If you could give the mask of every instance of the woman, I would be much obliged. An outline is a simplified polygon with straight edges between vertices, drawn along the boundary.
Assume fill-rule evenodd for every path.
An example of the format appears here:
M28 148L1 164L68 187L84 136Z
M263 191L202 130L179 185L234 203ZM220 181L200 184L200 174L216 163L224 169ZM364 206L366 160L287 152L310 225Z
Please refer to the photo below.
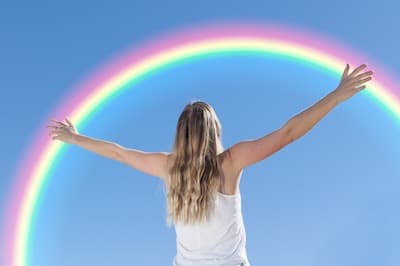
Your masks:
M159 177L164 181L167 189L167 196L168 224L174 223L176 233L177 253L173 262L173 266L204 265L222 265L229 266L250 265L246 250L246 234L241 211L241 197L239 188L240 180L243 169L271 155L290 143L300 138L337 105L365 88L364 83L372 79L372 71L360 73L367 65L361 65L349 74L349 65L346 64L339 86L312 106L288 120L282 127L258 139L238 142L224 151L221 139L221 125L212 107L204 101L194 101L186 105L180 116L177 124L175 141L172 153L158 152L151 153L123 147L118 144L92 138L79 134L71 122L67 118L65 123L51 119L55 123L49 126L53 139L76 145L106 157L117 160L145 173Z

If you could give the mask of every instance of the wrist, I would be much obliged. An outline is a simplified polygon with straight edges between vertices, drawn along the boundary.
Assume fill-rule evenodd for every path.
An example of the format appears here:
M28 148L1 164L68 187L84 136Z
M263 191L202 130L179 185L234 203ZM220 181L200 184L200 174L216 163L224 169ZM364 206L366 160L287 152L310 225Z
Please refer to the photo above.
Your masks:
M329 97L331 97L335 104L336 105L342 102L342 101L339 96L339 92L338 94L337 90L335 90L329 93Z
M80 135L79 133L73 133L70 141L70 144L77 145L79 141Z

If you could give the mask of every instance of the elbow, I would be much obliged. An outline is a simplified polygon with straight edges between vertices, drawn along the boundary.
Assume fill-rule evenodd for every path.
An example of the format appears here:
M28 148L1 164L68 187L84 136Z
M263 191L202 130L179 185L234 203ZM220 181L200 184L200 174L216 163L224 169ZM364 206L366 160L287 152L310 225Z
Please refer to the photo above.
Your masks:
M115 143L110 143L110 145L108 151L108 157L114 160L118 161L123 162L123 150L121 146L119 144Z
M285 135L287 139L287 142L290 143L291 143L298 139L294 133L291 127L287 126L285 126L284 129Z
M288 142L291 143L297 140L298 138L289 133L288 138Z

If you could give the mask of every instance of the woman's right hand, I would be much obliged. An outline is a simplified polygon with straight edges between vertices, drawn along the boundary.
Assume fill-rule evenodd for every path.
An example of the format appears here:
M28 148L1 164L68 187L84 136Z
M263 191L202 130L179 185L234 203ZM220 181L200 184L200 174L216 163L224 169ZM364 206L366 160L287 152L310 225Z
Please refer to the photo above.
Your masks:
M348 99L358 92L364 89L367 86L363 85L363 84L372 79L373 72L371 71L366 72L359 74L366 66L366 64L363 64L357 67L352 73L348 74L349 70L349 65L347 63L340 82L338 87L334 90L334 94L336 95L339 102L342 102Z

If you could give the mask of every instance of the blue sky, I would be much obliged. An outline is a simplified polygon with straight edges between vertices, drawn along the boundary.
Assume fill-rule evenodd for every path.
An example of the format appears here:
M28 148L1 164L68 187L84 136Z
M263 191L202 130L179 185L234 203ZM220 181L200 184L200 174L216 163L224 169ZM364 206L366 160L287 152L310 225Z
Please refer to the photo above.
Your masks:
M6 197L13 183L13 173L19 166L21 155L29 144L40 123L57 106L77 83L121 52L168 32L203 23L249 20L277 23L312 31L336 40L343 45L359 51L382 65L400 81L400 65L399 56L400 38L398 32L400 5L395 1L247 1L71 1L65 2L43 1L29 3L3 2L0 9L0 71L2 138L0 189L0 227L3 221ZM360 93L337 107L302 138L267 159L244 170L241 183L242 207L247 236L247 252L251 265L364 265L398 265L400 261L399 198L398 193L400 170L399 125L365 94ZM281 59L267 60L261 57L227 56L192 61L151 75L96 112L84 127L80 128L81 134L116 142L122 145L147 151L171 151L176 121L184 105L193 98L204 100L213 105L222 123L224 148L240 140L260 137L282 125L293 115L308 107L336 87L340 78L329 76L322 71ZM165 224L165 199L161 181L122 164L106 159L75 146L67 146L43 193L32 237L30 265L171 265L176 251L174 230Z

